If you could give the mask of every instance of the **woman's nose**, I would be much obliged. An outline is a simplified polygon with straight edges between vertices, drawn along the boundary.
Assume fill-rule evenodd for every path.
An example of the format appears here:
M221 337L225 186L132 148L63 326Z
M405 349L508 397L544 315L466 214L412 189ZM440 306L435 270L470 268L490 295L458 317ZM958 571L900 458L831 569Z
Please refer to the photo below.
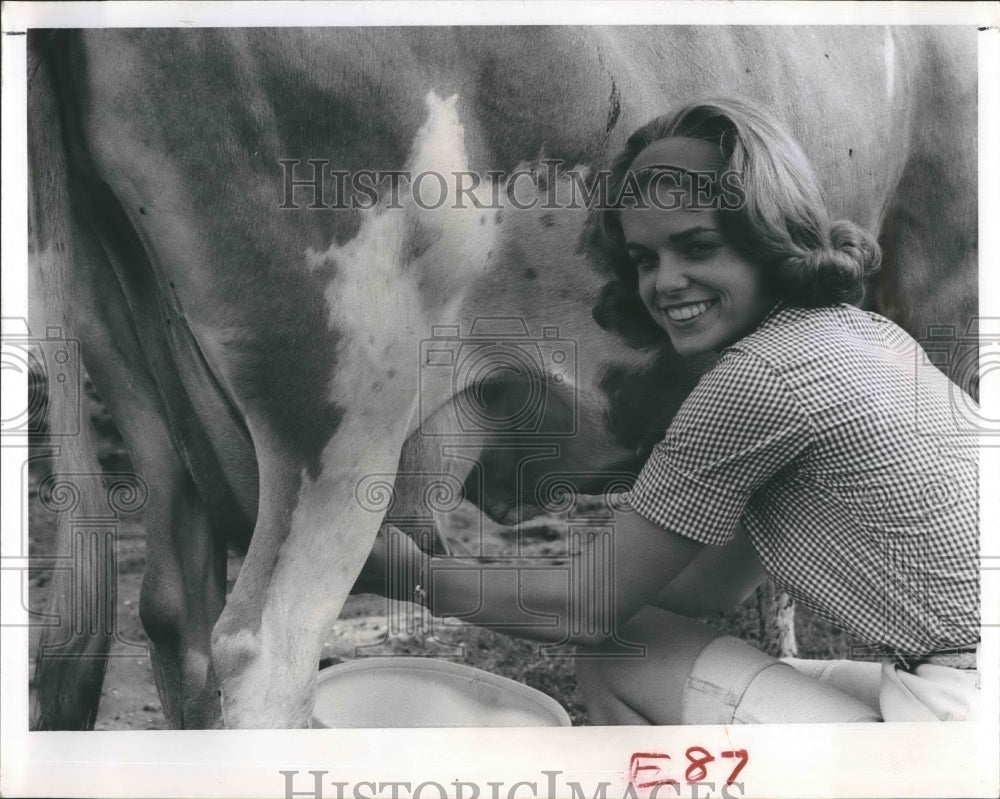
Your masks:
M656 288L659 293L669 293L688 287L689 281L686 272L679 260L670 253L661 253L656 276Z

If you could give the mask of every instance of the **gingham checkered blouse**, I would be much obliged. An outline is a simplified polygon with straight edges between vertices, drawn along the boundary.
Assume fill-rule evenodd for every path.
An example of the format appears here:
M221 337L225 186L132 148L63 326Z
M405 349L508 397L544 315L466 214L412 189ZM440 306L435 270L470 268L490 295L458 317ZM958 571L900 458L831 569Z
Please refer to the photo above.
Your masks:
M869 645L913 656L979 641L978 508L978 457L974 442L957 421L956 401L973 404L931 364L918 344L891 321L847 305L811 309L776 307L756 330L723 351L716 366L702 378L651 455L628 498L637 512L660 526L706 544L722 545L732 537L735 525L741 520L769 575L796 600Z

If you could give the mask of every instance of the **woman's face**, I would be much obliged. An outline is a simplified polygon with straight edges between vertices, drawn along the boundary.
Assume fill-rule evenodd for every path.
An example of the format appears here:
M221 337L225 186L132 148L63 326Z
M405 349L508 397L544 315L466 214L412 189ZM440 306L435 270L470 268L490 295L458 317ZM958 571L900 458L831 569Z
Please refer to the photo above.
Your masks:
M637 270L640 297L655 322L667 332L677 352L684 357L720 349L744 336L756 327L777 301L766 288L759 267L742 256L724 239L714 210L664 209L651 206L645 209L629 208L620 211L620 220L628 252Z

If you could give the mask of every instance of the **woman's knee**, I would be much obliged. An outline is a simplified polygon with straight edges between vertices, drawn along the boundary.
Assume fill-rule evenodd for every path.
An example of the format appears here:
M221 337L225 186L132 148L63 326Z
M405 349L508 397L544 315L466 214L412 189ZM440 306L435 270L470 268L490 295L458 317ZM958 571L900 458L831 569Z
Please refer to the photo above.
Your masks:
M587 709L590 723L597 725L639 725L653 723L645 714L645 710L634 707L623 695L628 693L622 689L628 678L623 673L621 658L603 656L590 647L582 653L579 647L575 661L576 683Z
M722 633L711 627L651 606L642 610L621 629L619 637L596 647L578 648L575 664L578 686L591 713L599 718L595 723L643 723L670 724L679 722L682 692L692 665L702 649Z

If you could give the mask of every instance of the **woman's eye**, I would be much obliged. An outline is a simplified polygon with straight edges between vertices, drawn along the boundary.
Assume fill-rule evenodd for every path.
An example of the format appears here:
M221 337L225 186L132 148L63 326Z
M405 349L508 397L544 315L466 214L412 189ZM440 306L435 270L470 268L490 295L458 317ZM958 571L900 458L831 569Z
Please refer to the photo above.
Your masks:
M655 268L657 261L656 256L648 253L635 253L630 256L633 264L639 272L643 272L653 268Z
M698 260L707 258L714 254L719 246L716 242L707 241L701 242L694 242L688 245L684 249L684 255L688 258Z

